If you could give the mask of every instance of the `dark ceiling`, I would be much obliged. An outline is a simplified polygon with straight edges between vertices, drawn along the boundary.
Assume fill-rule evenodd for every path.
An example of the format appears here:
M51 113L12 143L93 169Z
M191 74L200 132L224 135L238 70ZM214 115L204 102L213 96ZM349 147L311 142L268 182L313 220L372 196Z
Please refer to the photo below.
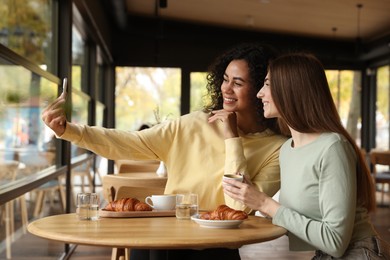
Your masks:
M221 0L101 0L104 11L109 20L108 30L112 36L110 44L114 63L119 66L124 65L151 66L177 66L203 70L218 53L234 44L246 41L263 41L283 51L300 50L308 50L319 56L328 67L357 69L381 62L390 56L390 0L384 0Z
M159 0L122 0L127 16L138 15L149 17L159 16L163 19L190 22L207 25L214 25L229 28L286 34L314 37L347 39L352 40L359 36L364 40L369 41L390 33L390 1L386 0L271 0Z

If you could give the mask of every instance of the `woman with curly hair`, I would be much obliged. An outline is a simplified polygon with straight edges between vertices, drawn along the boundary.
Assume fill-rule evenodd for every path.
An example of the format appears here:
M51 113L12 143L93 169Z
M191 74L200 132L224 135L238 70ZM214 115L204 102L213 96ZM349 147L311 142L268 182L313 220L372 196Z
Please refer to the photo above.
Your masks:
M274 55L272 50L262 45L249 43L240 45L226 52L216 59L210 68L207 87L211 102L201 111L194 112L154 126L148 129L133 132L74 124L66 121L65 113L62 108L65 102L65 94L61 96L44 110L41 118L55 133L57 137L72 142L76 145L112 160L126 159L141 160L163 160L167 168L168 176L165 193L172 194L190 192L198 194L199 200L199 208L203 210L213 210L223 203L234 209L250 212L251 209L225 195L222 186L222 178L224 174L245 174L257 188L270 196L274 195L280 188L279 163L279 148L286 139L279 132L275 119L264 119L261 102L255 96L262 86L267 70L268 62ZM221 257L221 250L226 252L226 259L240 259L238 250L223 249L219 250L196 250L182 259L207 259L212 256L212 251L218 252L216 257ZM203 252L205 256L198 256ZM185 251L178 250L181 254Z

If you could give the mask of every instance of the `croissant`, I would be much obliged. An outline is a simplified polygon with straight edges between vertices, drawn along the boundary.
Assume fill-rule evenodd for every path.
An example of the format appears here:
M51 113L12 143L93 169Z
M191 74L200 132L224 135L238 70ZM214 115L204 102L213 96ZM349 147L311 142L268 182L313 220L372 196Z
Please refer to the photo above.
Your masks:
M121 212L126 211L152 211L152 208L147 204L143 202L140 202L138 199L134 198L123 198L121 199L115 200L110 202L105 208L106 209L104 210Z
M205 213L202 213L200 216L201 219L212 220L243 220L248 218L248 216L246 212L239 210L235 210L231 208L226 205L219 205L214 211L210 211Z

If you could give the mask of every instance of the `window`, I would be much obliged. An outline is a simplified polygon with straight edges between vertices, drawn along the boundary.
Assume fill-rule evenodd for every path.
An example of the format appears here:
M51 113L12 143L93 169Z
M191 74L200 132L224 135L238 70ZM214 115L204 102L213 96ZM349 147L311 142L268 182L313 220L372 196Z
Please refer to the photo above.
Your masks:
M52 41L53 41L52 8L52 1L32 0L23 0L19 1L3 1L0 5L0 43L22 56L41 66L42 69L53 72L54 68L52 56L54 51Z
M206 89L207 83L207 73L205 72L192 72L190 75L190 82L191 80L190 87L190 112L192 112L198 110L202 110L205 104L207 104L208 100L206 96L207 94L207 87Z
M389 101L390 89L390 66L384 66L377 69L377 88L376 111L376 148L385 150L389 149L389 105L390 99Z
M82 37L80 33L75 26L73 26L72 31L72 87L73 89L82 90L82 83L84 67L85 59L85 44Z
M71 121L75 123L88 124L89 97L81 91L86 87L82 84L85 84L83 80L85 68L85 44L83 39L80 33L77 28L73 25L72 32L72 112ZM72 158L87 152L85 149L82 149L71 143Z
M52 102L57 96L57 85L21 66L11 64L0 58L0 75L3 84L0 90L0 146L1 160L5 161L10 160L21 162L18 173L14 178L19 179L37 172L49 166L54 165L55 159L55 143L53 132L45 126L42 120L40 120L42 111L44 107L48 102Z
M351 135L354 138L358 145L360 145L361 114L361 76L360 72L356 71L349 71L345 70L341 71L330 70L326 70L326 74L331 92L337 109L339 113L342 122L344 126Z
M118 67L116 70L116 98L115 102L116 106L116 128L126 130L138 130L141 125L146 124L153 125L168 119L172 119L180 116L181 76L180 69L170 68L152 68L130 67Z

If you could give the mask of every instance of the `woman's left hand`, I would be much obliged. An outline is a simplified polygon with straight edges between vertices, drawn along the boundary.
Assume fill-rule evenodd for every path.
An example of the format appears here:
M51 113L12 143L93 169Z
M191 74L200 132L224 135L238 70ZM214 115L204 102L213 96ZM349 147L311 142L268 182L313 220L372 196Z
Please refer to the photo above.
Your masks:
M238 137L237 117L235 112L230 112L223 109L219 110L215 110L211 112L211 116L208 119L208 123L212 123L216 121L221 121L224 126L224 131L225 139L231 138Z
M279 203L274 200L263 192L259 191L256 186L252 184L248 176L244 175L244 182L240 182L235 180L223 180L222 184L224 189L224 193L235 200L240 202L251 208L251 209L260 211L264 215L268 216L273 217L277 210L280 206Z

